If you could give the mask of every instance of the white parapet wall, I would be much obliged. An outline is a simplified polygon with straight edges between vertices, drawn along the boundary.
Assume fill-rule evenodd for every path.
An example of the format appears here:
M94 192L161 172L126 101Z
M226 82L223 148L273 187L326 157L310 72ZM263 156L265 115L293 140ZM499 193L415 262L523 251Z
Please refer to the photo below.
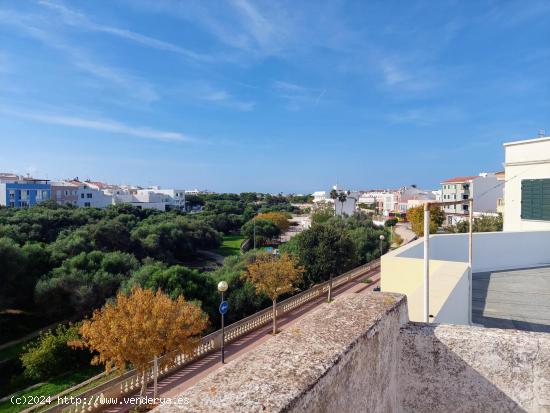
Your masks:
M431 321L441 323L468 324L469 287L468 282L468 234L439 234L430 236L430 314L434 316ZM473 234L473 273L498 270L541 266L550 264L550 231L529 231L527 232L494 232ZM401 293L407 295L409 306L409 318L413 321L423 321L423 238L382 256L381 275L381 291Z

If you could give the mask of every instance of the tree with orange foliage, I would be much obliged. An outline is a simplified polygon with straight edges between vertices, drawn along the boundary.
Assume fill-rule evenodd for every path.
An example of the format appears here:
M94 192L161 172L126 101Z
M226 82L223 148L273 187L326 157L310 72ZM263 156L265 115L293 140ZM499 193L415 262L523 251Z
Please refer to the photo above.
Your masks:
M261 213L254 218L257 219L270 220L280 229L281 233L285 233L288 229L290 225L289 220L286 214L281 212L269 212L265 213Z
M259 253L254 262L248 265L243 277L254 285L257 293L266 295L273 301L273 334L277 333L276 305L277 299L280 295L290 292L294 290L294 286L301 278L304 271L303 267L296 265L292 257L285 253L279 257L275 255L266 253Z
M158 290L155 294L152 290L135 287L128 296L119 292L115 302L109 302L102 309L94 311L92 318L83 321L81 329L82 340L71 344L76 347L86 347L98 353L92 360L92 364L104 364L107 371L116 366L122 373L129 362L141 375L143 380L140 396L144 397L147 385L146 373L153 359L162 356L161 366L170 365L178 353L191 354L199 343L201 335L208 325L208 318L198 305L187 302L182 295L175 300Z

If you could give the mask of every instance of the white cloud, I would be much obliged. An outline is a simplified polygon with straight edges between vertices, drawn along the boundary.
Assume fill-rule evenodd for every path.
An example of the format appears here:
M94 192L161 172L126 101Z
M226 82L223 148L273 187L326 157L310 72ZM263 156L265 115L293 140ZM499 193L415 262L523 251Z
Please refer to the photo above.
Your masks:
M287 109L292 110L298 110L306 104L310 104L317 105L326 93L326 89L315 89L302 86L298 84L285 81L276 81L271 85L277 92L277 96L288 101Z
M127 29L98 24L89 19L85 14L71 9L60 3L47 0L41 0L37 3L59 13L63 19L64 23L81 29L105 33L129 40L142 45L160 50L172 52L182 55L190 59L201 61L210 60L209 56L199 54L174 44L135 32Z
M244 112L251 111L256 105L256 103L252 101L239 99L225 89L218 88L207 82L201 81L194 81L194 82L184 85L183 90L185 94L194 99Z
M34 25L32 16L26 16L4 10L0 10L0 22L14 26L22 31L27 35L49 47L53 48L64 53L75 67L89 74L98 79L106 81L115 86L123 89L131 96L147 102L155 101L159 98L153 86L144 80L128 73L120 69L98 62L90 57L85 51L80 48L75 47L58 38L51 32L38 27Z
M421 108L408 110L401 112L388 115L387 118L390 122L398 124L416 124L422 126L430 126L439 123L447 123L459 121L463 121L466 115L463 111L457 108L441 107L436 108Z
M197 140L179 132L164 131L141 126L133 126L118 121L107 119L93 119L81 117L69 116L62 114L46 113L24 110L17 110L0 106L0 113L11 116L32 121L56 125L66 126L99 131L126 135L136 137L164 141L168 141L191 142Z

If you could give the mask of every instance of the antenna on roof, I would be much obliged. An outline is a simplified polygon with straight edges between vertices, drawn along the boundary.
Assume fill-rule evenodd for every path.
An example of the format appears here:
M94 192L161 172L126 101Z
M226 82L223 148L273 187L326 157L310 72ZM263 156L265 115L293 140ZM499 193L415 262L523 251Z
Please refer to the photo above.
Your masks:
M539 129L538 133L538 137L541 138L545 137L546 136L546 132L545 129Z

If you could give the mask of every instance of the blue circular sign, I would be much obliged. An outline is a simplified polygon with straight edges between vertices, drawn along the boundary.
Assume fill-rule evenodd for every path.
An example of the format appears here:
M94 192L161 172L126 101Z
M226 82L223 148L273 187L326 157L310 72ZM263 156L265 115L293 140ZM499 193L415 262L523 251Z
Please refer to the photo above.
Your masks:
M227 313L229 306L228 302L226 301L222 301L219 307L219 310L220 314L225 315Z

